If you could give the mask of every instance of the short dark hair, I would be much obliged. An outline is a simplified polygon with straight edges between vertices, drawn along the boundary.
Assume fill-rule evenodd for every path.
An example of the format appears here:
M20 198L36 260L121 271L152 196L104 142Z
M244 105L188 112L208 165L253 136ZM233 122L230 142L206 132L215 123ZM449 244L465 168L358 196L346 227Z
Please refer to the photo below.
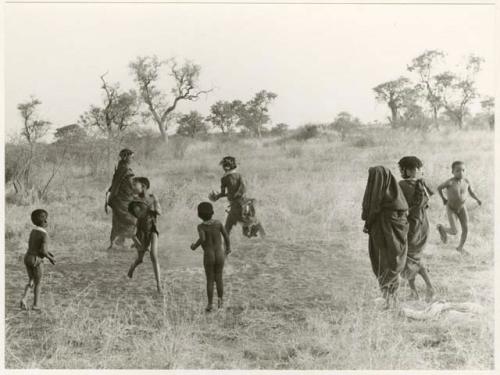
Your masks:
M128 205L128 212L133 216L137 218L137 217L134 211L135 207L139 207L144 210L147 209L148 205L145 202L137 200L132 200Z
M214 213L213 207L211 203L209 202L202 202L197 206L198 215L202 220L206 221L211 219Z
M119 157L123 159L124 158L133 154L133 151L129 149L125 148L126 149L122 149L119 153Z
M456 166L460 165L464 165L465 163L462 161L454 161L451 166L452 171L454 170Z
M231 170L236 168L237 167L236 160L234 157L230 156L225 156L220 162L219 164L224 167L227 166L231 169Z
M399 160L398 164L402 174L403 178L408 178L408 176L406 172L405 174L405 170L411 170L423 167L423 163L420 159L415 156L405 156Z
M48 216L48 212L46 210L42 209L35 209L31 214L31 220L34 225L38 226L42 225L45 220L47 220Z
M139 183L143 185L146 189L149 189L150 187L150 182L148 178L144 177L134 177L133 180L134 183L138 182Z

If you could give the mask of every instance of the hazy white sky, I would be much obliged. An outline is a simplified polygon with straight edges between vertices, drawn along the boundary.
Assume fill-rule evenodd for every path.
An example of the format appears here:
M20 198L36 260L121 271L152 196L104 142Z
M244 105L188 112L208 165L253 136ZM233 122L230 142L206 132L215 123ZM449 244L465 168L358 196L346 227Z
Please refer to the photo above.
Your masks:
M273 123L283 122L296 126L311 121L331 121L338 112L346 110L366 121L383 120L388 114L386 106L375 102L372 89L376 84L407 74L406 63L426 49L441 49L447 52L451 63L459 62L462 55L476 53L487 59L479 79L480 92L494 94L494 6L394 5L244 5L132 4L5 4L5 30L6 134L19 131L22 123L15 106L33 94L42 100L42 116L53 123L53 128L76 122L79 116L92 103L99 104L101 96L99 76L107 70L109 80L121 82L123 88L134 88L127 64L138 55L156 54L165 58L191 59L202 66L201 81L203 86L217 88L213 93L194 104L181 104L177 109L182 112L195 109L206 115L211 104L220 99L235 99L248 100L255 92L264 89L277 93L278 97L271 109Z

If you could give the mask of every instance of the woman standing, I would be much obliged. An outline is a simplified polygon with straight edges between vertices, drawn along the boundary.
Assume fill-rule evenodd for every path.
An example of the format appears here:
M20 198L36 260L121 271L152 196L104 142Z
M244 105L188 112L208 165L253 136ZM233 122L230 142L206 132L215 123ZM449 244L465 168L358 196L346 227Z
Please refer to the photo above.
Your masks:
M390 171L386 167L378 166L369 169L369 175L363 201L362 219L365 221L364 232L369 234L369 253L373 271L377 278L385 300L385 307L388 309L391 297L396 302L395 293L399 285L399 275L406 265L407 249L408 222L407 217L408 206L405 198L398 183Z
M106 214L108 205L112 208L112 227L110 237L110 245L108 249L112 248L116 239L118 238L117 244L123 245L125 238L132 238L135 234L136 219L128 212L128 205L133 199L134 192L132 180L134 176L130 164L134 154L130 149L122 149L119 154L120 160L116 168L113 176L112 183L106 194L105 208Z

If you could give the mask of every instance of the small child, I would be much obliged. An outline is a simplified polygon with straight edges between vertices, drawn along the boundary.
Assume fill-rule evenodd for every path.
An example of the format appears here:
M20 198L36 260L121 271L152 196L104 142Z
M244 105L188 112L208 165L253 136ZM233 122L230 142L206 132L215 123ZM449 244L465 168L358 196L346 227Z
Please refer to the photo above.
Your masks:
M402 275L408 280L412 293L413 297L418 299L418 293L415 286L415 279L418 273L422 276L427 288L426 297L427 301L431 301L434 295L434 290L422 260L423 253L429 234L429 222L427 212L430 196L434 194L427 186L423 178L423 164L421 160L414 156L404 156L398 163L403 180L398 182L409 206L408 217L409 226L408 235L408 248L406 265Z
M21 309L28 310L26 299L28 291L34 287L34 303L31 310L40 311L40 306L41 282L43 274L43 258L47 258L52 264L55 264L55 259L53 254L48 251L48 235L46 229L48 225L48 212L42 209L37 209L32 212L31 217L31 221L35 226L30 233L29 242L29 246L24 258L24 263L26 267L29 279L29 281L25 288L20 304Z
M465 204L467 193L480 205L482 204L472 189L471 184L468 179L464 178L465 172L465 164L461 161L454 161L451 166L453 177L438 186L438 191L445 205L450 226L448 229L439 223L437 226L442 242L446 243L448 234L453 235L457 235L456 220L457 216L462 229L460 242L456 250L460 252L464 252L464 246L468 233L468 213ZM446 198L442 191L446 189Z
M137 228L136 235L132 238L137 249L137 258L131 266L128 272L128 277L132 279L135 268L142 263L145 252L150 251L150 255L153 266L158 292L161 292L160 273L160 268L158 258L158 239L159 233L157 229L157 218L161 213L161 208L159 203L154 194L147 193L150 187L149 179L143 177L137 177L133 179L134 189L137 195L135 200L129 203L128 209L131 214L137 218Z
M191 245L191 249L195 250L201 245L204 252L203 262L205 271L207 284L206 286L208 299L208 303L205 311L209 312L212 311L214 284L215 281L217 291L218 301L218 308L223 308L223 281L222 277L224 264L226 256L231 253L229 236L221 222L212 218L214 212L212 204L208 202L203 202L198 205L198 217L204 221L196 228L198 229L199 239ZM221 236L223 237L225 246L225 252L223 251L222 246Z

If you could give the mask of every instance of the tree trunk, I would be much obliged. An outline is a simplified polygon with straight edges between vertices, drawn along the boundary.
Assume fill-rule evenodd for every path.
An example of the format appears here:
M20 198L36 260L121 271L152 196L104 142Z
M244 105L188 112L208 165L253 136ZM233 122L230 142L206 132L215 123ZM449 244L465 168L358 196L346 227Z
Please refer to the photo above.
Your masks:
M434 125L437 130L439 129L438 116L438 111L437 107L433 106L432 108L433 112L433 121Z
M397 125L398 117L397 109L398 110L397 106L393 104L389 103L389 105L391 112L391 125L394 129Z

